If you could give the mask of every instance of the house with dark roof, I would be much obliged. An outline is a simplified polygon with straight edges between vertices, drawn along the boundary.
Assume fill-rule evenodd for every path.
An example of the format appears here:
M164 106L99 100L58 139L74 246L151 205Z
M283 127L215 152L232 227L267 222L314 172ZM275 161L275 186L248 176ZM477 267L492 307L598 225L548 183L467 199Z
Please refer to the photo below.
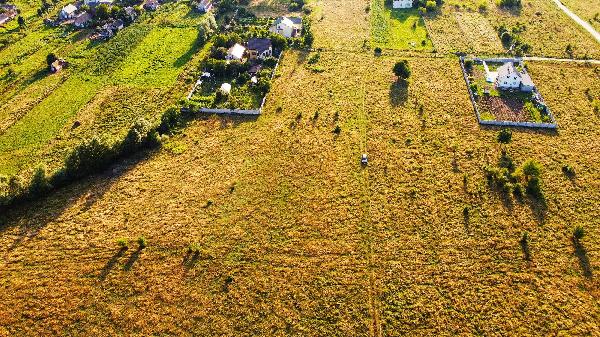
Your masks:
M148 0L144 3L143 8L149 11L154 11L158 9L159 5L159 4L158 0Z
M196 10L201 13L207 13L212 9L213 5L211 0L201 0L200 2L196 4Z
M0 13L0 25L3 25L7 23L17 16L18 12L17 6L16 5L8 4L2 4L1 3L0 8L2 11L2 13Z
M254 60L258 58L263 60L268 57L272 56L272 52L273 53L271 40L266 38L250 38L247 43L247 51L249 59Z
M88 27L92 20L92 15L88 12L84 12L75 17L73 21L73 25L78 28L83 28Z

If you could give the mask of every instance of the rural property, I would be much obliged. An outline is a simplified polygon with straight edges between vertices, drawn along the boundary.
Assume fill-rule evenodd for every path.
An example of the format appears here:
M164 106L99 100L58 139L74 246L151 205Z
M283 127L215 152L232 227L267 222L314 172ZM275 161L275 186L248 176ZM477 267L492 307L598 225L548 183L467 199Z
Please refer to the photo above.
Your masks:
M0 0L0 336L600 336L600 76L599 5L582 0L189 0Z

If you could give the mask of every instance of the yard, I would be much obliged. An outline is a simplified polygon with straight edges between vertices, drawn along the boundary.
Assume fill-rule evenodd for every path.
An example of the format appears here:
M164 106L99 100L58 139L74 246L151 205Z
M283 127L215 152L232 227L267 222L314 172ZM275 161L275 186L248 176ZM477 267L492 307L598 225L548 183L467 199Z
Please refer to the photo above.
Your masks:
M527 93L521 92L517 89L513 90L501 90L497 89L494 83L486 80L487 75L483 65L476 63L472 67L471 72L467 72L469 76L470 89L475 97L475 101L478 107L481 118L487 120L522 122L547 123L551 122L550 116L537 106L536 102L531 93ZM486 62L490 73L496 73L502 63Z
M431 51L433 47L428 37L427 30L423 21L417 9L394 9L390 8L384 4L384 0L373 0L371 6L372 46L387 49Z

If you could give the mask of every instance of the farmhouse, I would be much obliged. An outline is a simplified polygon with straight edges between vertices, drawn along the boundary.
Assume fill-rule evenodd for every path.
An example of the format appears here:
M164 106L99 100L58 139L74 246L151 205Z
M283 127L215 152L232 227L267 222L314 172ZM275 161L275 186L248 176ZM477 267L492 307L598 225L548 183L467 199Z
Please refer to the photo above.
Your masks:
M396 9L412 8L413 6L413 0L393 0L393 8Z
M520 71L515 67L513 62L507 62L498 69L496 78L495 83L496 87L501 90L518 89L525 92L531 92L535 87L529 75L524 71Z
M84 12L75 17L75 18L73 22L73 25L78 28L84 28L88 26L92 20L92 15L88 12Z
M271 32L279 34L287 38L297 37L301 35L302 27L302 19L298 17L280 17L275 20L273 25L270 29Z
M248 48L248 53L249 59L253 60L258 58L263 60L268 57L272 56L272 44L270 39L262 38L252 38L248 40L247 46Z
M78 9L77 7L72 4L68 4L68 5L62 8L59 14L59 18L62 20L65 20L74 18Z
M240 61L242 60L245 53L246 49L245 47L237 43L229 49L227 53L226 59L229 60L236 60Z
M213 6L211 0L201 0L196 6L196 10L201 13L207 13L211 10Z

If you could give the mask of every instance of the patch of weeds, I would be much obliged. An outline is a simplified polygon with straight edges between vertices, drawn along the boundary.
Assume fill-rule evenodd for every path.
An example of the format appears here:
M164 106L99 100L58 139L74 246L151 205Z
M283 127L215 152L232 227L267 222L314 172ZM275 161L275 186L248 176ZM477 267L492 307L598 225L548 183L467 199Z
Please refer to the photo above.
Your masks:
M334 134L339 135L341 132L341 127L338 125L336 125L333 131Z
M512 133L510 129L504 128L499 133L497 137L498 142L500 143L507 144L511 142L512 138Z
M571 166L567 164L566 164L562 166L562 170L563 174L569 178L569 179L573 179L575 176L575 169Z
M116 242L118 246L122 249L128 249L128 240L125 238L118 238Z
M578 241L582 240L585 235L585 229L583 228L584 227L579 225L575 227L573 231L573 238L577 241Z
M147 241L145 237L143 236L139 236L141 237L138 237L137 241L139 248L139 249L143 249L147 247Z

